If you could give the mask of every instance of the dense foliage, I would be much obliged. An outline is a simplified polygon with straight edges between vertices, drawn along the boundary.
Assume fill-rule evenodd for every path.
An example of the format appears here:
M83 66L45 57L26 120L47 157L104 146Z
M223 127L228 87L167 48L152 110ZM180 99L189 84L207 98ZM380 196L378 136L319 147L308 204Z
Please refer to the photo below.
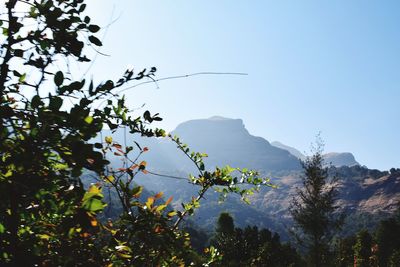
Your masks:
M221 213L217 223L216 232L211 242L220 252L223 256L219 266L294 266L304 266L301 256L297 252L290 244L281 244L279 235L267 229L259 229L254 226L252 227L248 226L243 229L234 227L234 222L232 217L227 213Z
M377 266L384 267L395 267L400 265L400 217L397 215L395 216L381 221L373 231L361 229L357 234L338 239L335 248L336 266L350 266L373 267Z
M151 123L162 120L159 116L146 111L141 115L136 115L126 106L124 97L118 94L127 84L143 79L153 79L156 69L145 70L135 73L133 69L125 70L117 81L108 80L98 83L77 72L73 65L89 63L90 51L96 51L103 43L95 35L102 29L85 14L86 5L83 0L11 0L1 3L0 24L1 28L0 109L0 265L29 266L103 266L107 265L120 266L181 265L186 263L207 264L215 260L217 255L214 249L209 249L210 259L193 256L188 234L179 229L180 222L195 210L206 191L216 187L224 195L232 192L241 195L244 199L261 185L269 185L268 180L259 178L256 172L228 167L207 170L203 162L205 154L192 152L176 137L169 136L161 129L149 127ZM173 141L182 152L186 154L197 168L198 173L186 180L199 187L198 194L180 210L175 211L167 207L173 198L164 199L162 192L147 197L145 201L140 200L143 188L134 185L134 178L138 173L147 174L146 161L140 161L141 155L150 149L131 140L122 144L113 141L112 136L106 136L101 142L93 143L93 138L99 135L105 125L112 130L123 127L130 133L148 137L165 137ZM100 220L102 212L107 205L103 193L103 188L111 188L118 198L122 211L116 220ZM97 181L87 188L82 185L81 176L84 170L93 172ZM110 166L110 157L121 157L121 166Z

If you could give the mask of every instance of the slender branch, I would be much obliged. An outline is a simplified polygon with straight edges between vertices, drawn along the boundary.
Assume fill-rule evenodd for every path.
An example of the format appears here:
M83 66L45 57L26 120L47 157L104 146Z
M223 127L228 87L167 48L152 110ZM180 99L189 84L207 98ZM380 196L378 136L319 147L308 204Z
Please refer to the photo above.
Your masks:
M11 0L5 5L7 5L8 11L8 19L9 23L8 26L8 30L7 43L5 47L6 51L0 70L0 94L3 94L5 90L5 84L7 80L9 69L9 65L8 63L12 56L11 51L11 45L12 47L14 41L13 34L13 30L15 26L16 19L13 15L12 9L15 7L17 0Z
M244 76L248 75L247 73L235 72L196 72L198 73L194 73L183 75L179 75L166 77L157 79L153 79L150 81L146 81L139 83L135 85L130 86L121 90L117 92L119 94L130 89L140 86L144 84L152 83L156 83L162 81L169 80L186 78L195 76L206 75L237 75Z
M179 225L183 220L186 215L188 214L188 210L185 210L179 217L175 223L173 227L174 230L176 230ZM196 199L196 202L203 198L204 194L207 192L210 187L211 186L206 186L204 187L203 187Z
M168 178L180 180L186 180L190 182L188 183L195 184L191 182L186 178L177 176L163 174L157 173L147 170L149 174L155 175L156 176Z
M115 12L115 6L113 6L113 7L110 18L110 22L104 27L105 29L104 33L101 39L102 44L104 40L105 39L108 32L109 27L116 21L120 18L118 16L117 19L113 20L114 10ZM82 79L84 78L93 66L97 58L98 54L105 56L110 56L100 52L101 48L97 49L99 50L96 49L92 46L93 49L97 52L94 57L86 71L83 74L81 78Z
M196 161L186 152L184 148L180 143L176 141L172 138L169 138L174 142L175 142L179 149L194 163L199 172L201 176L204 176L204 174L202 170L200 168Z
M119 91L118 91L107 98L106 98L101 102L100 103L97 108L100 108L105 102L109 100L116 95L118 95L126 91L140 86L143 85L151 83L155 83L158 89L159 88L158 83L158 82L163 81L176 79L180 79L187 78L195 76L212 75L235 75L244 76L248 75L247 73L235 72L196 72L198 73L193 73L182 75L170 76L157 79L151 78L153 77L148 76L146 76L152 80L141 82L139 83L125 88ZM117 88L116 86L114 89Z

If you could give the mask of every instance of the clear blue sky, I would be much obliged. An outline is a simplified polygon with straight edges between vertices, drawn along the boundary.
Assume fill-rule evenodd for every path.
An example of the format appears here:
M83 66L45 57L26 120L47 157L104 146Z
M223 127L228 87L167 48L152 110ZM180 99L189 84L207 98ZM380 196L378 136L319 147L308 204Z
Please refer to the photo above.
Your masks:
M112 16L119 19L111 25L106 33L102 52L111 55L107 57L98 56L91 71L97 80L108 77L115 78L130 64L137 69L154 66L158 68L157 78L204 71L245 72L249 76L202 76L159 83L160 90L152 84L136 88L126 93L130 106L138 107L145 103L145 109L160 113L165 120L159 125L170 131L182 121L219 115L231 118L241 118L251 134L263 137L270 141L277 140L307 152L316 134L321 130L326 152L352 152L360 163L371 168L386 169L400 165L400 1L217 1L213 0L191 1L178 0L170 1L97 0L88 4L95 21L105 26Z

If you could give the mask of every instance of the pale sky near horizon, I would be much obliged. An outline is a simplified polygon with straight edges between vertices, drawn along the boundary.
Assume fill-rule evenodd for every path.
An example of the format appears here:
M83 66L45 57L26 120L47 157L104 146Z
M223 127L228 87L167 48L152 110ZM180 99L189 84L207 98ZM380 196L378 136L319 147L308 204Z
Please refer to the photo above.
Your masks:
M112 17L119 18L106 30L101 51L110 57L98 56L91 71L96 79L116 78L131 64L137 71L144 67L157 66L157 78L207 71L224 72L245 72L248 76L202 76L159 82L159 89L153 84L138 87L126 92L129 105L136 108L146 103L145 109L160 113L165 120L158 125L172 131L180 122L219 115L230 118L241 118L251 134L263 137L269 141L278 141L298 149L302 152L308 152L317 133L321 130L326 152L352 152L360 163L371 168L387 169L400 166L400 1L215 1L210 0L196 1L173 0L168 1L98 0L94 3L88 1L88 8L98 25L107 25Z

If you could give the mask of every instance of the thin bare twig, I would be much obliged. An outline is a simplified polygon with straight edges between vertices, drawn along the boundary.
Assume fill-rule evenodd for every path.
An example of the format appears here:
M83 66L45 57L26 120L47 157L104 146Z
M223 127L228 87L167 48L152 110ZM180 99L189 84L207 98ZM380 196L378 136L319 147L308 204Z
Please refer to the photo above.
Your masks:
M97 108L100 108L105 102L109 100L114 96L126 91L148 83L155 83L157 87L157 89L159 89L158 82L163 81L176 79L180 79L187 78L195 76L212 75L237 75L244 76L248 75L247 73L237 72L195 72L197 73L193 73L182 75L170 76L157 79L155 79L151 77L148 77L152 80L142 82L128 87L116 92L116 93L100 102L100 103Z
M119 94L130 89L137 87L144 84L152 83L156 83L162 81L169 80L186 78L195 76L206 75L239 75L243 76L248 75L247 73L235 72L196 72L198 73L193 73L184 75L180 75L172 76L156 79L151 79L151 81L146 81L139 83L135 85L130 86L121 90L116 93Z

